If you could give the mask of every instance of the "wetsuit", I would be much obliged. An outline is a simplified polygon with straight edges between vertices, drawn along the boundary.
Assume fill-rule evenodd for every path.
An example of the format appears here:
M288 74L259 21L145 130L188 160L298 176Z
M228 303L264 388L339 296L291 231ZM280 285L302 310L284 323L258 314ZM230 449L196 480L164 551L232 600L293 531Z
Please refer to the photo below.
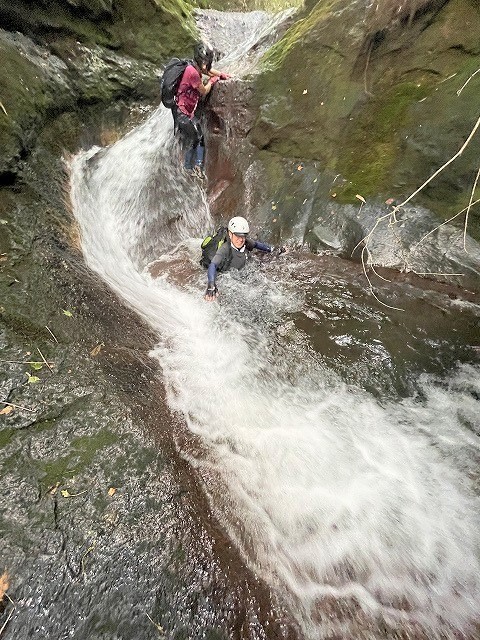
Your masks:
M214 256L208 268L208 283L215 284L216 275L217 271L222 272L232 269L243 269L249 258L249 253L255 249L268 253L273 252L273 247L265 243L253 240L247 238L242 248L237 249L231 244L229 240L223 243Z

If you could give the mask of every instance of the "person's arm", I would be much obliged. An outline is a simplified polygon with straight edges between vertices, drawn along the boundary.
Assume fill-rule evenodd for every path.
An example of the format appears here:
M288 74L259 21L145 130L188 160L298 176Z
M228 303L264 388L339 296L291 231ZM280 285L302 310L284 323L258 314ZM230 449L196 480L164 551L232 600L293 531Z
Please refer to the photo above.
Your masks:
M208 268L207 274L208 282L206 291L204 296L205 300L210 301L214 301L218 295L218 290L216 286L216 279L217 265L213 262L211 262Z
M212 68L208 73L209 76L218 76L220 80L224 80L228 79L232 77L231 75L224 72L222 72Z
M285 246L281 246L275 247L268 244L257 241L250 241L250 247L248 244L246 249L251 250L256 249L266 253L271 253L276 250L279 255L284 253L288 253L288 248Z
M205 85L201 81L197 88L201 96L204 97L209 94L214 84L220 79L219 76L214 75L216 76L211 77Z
M266 253L270 253L274 251L274 247L266 243L264 243L257 241L253 241L253 248L261 251Z

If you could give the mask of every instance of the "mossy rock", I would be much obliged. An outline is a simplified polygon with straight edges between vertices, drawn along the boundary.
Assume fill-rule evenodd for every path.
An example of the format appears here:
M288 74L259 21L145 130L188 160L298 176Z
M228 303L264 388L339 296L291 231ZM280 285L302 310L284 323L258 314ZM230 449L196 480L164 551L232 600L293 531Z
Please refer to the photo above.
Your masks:
M335 195L341 202L354 204L356 196L403 199L412 192L458 151L472 129L478 116L477 94L480 76L470 77L480 66L480 7L471 0L453 0L414 16L410 23L399 23L380 33L372 33L360 18L360 4L343 0L330 0L310 5L283 37L265 56L263 71L255 81L257 118L249 136L250 141L264 152L308 162L317 162L325 170L341 176L343 185L335 187ZM458 159L421 193L418 201L442 216L448 217L467 204L475 176L476 160L480 152L480 136L476 136ZM458 90L471 78L459 96Z

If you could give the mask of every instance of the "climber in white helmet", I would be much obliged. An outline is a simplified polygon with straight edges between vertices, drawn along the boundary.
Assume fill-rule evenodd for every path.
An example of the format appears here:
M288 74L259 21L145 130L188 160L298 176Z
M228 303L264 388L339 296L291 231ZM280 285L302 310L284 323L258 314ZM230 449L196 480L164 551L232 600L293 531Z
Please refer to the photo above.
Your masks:
M232 269L242 269L248 261L249 255L254 249L267 253L273 252L275 248L268 244L249 239L248 235L250 231L248 221L244 218L240 216L236 216L229 221L227 229L227 234L218 244L218 248L208 264L208 285L204 296L207 301L214 301L218 295L218 290L216 284L216 277L217 271L222 272ZM280 248L280 252L286 251L284 248ZM216 241L213 237L211 240Z

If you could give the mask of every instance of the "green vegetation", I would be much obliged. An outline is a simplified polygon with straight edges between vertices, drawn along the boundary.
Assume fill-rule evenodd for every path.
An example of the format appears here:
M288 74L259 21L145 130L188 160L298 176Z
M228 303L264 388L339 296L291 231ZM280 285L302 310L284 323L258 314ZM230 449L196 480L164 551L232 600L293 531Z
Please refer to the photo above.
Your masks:
M323 2L319 2L315 7L307 16L296 21L294 25L289 29L281 40L270 48L264 56L263 61L265 68L271 70L278 69L285 60L294 46L302 41L311 30L328 17L334 6L338 4L338 0L326 0Z
M57 458L51 461L38 463L42 471L42 485L46 489L79 473L84 473L86 469L92 465L93 461L97 455L102 455L102 450L106 448L110 445L118 441L118 436L106 429L91 435L73 439L71 443L71 450L66 456Z
M349 202L354 203L356 194L360 194L365 197L388 191L391 177L397 158L402 148L400 135L409 117L409 108L428 94L430 90L424 86L410 82L394 86L369 102L354 119L354 125L348 127L341 146L344 152L339 154L336 168L349 182L342 187L336 189L337 200L345 203Z

